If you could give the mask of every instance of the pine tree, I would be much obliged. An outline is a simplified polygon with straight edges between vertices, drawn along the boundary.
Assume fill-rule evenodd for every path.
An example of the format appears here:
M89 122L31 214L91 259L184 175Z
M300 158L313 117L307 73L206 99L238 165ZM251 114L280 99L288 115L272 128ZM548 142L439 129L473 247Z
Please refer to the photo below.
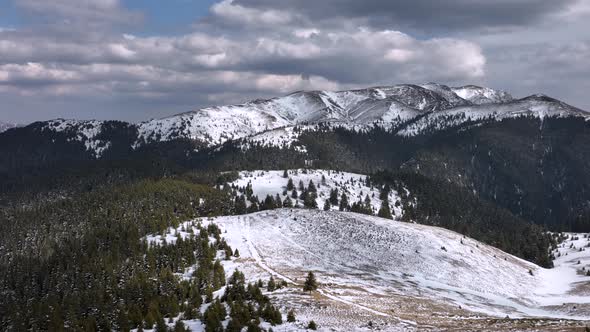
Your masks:
M156 324L155 332L167 332L168 328L163 318L159 318Z
M324 174L322 174L321 180L321 184L324 185L326 185L326 179Z
M175 323L173 331L176 332L184 332L188 331L184 324L181 320L179 320Z
M289 171L285 170L284 169L283 178L288 178L288 172Z
M267 288L267 289L269 292L273 292L276 288L276 284L274 279L272 275L271 276L268 283Z
M294 188L293 180L290 177L287 184L287 189L288 191L292 191Z
M256 202L252 202L250 206L249 206L247 211L250 213L258 212L259 211L259 207L257 203Z
M366 210L367 214L372 214L372 207L371 200L368 194L365 196L364 205L364 209Z
M318 286L317 283L314 273L311 271L310 270L305 281L303 289L305 291L309 291L311 294L311 291L316 290Z
M342 193L342 195L340 201L339 210L342 211L346 211L350 209L349 203L348 202L348 198L346 194L347 193Z
M304 184L302 180L300 180L299 183L298 187L299 191L304 191L305 187L304 188Z
M307 328L311 330L317 330L317 326L315 322L313 320L311 321L310 321Z
M287 322L288 322L292 323L296 321L296 319L295 314L293 309L289 310L289 311L287 315Z
M313 181L311 180L310 179L308 186L308 191L312 193L316 193L317 191L316 187Z
M324 203L324 205L323 210L325 211L329 211L331 209L331 205L329 201L330 200L326 200Z
M287 196L283 202L283 207L289 208L293 207L293 203L290 197Z
M316 198L317 198L317 194L314 192L309 192L305 191L306 194L303 199L305 208L313 209L317 209L318 208Z
M247 208L246 201L244 195L241 195L237 197L236 196L234 205L235 213L238 214L244 214L247 212Z
M291 196L293 199L297 199L298 197L297 191L294 189L292 192Z
M339 201L338 196L338 190L339 189L335 188L334 189L330 191L330 196L329 200L331 205L336 206L338 206Z
M239 251L238 249L235 249L234 253L234 257L236 257L236 258L240 256Z
M382 218L393 219L389 205L389 204L388 200L383 200L381 204L381 206L378 212L378 216Z

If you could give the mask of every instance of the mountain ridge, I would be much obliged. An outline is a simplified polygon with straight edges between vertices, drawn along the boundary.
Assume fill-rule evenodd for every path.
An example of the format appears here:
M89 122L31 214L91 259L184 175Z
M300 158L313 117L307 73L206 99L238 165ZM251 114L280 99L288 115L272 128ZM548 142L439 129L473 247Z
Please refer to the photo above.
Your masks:
M351 128L379 126L390 129L395 128L399 135L417 135L425 131L438 130L462 124L467 121L501 120L505 118L528 116L543 118L547 116L565 117L574 116L590 118L590 113L545 95L533 95L518 99L503 91L472 85L453 87L435 83L427 83L422 85L404 84L338 91L297 91L284 96L267 99L258 99L239 104L208 107L157 119L153 119L137 123L123 123L137 131L133 149L153 143L174 141L180 139L194 142L196 149L218 146L228 141L251 138L255 142L257 136L276 129L325 123ZM97 159L111 146L110 140L101 138L102 126L110 121L53 119L41 123L42 130L69 131L73 140L81 141Z

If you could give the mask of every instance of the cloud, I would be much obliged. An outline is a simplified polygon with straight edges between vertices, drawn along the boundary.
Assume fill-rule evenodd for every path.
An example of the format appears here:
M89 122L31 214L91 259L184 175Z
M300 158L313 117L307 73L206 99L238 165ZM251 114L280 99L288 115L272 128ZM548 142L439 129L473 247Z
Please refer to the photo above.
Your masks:
M0 31L0 97L20 107L3 106L2 111L9 114L4 120L19 121L26 115L27 119L67 116L141 120L151 116L165 115L207 105L232 103L285 94L297 90L338 90L376 85L433 81L450 84L481 84L512 91L519 95L541 92L560 97L573 104L590 108L588 97L578 91L588 90L590 38L572 33L572 29L587 31L590 12L586 0L498 0L401 1L305 0L221 0L211 6L209 14L181 32L167 35L143 32L137 24L143 16L140 12L128 10L120 0L15 0L21 11L29 15L27 25Z
M43 16L52 20L58 18L70 22L75 21L87 24L98 23L110 23L127 24L131 22L138 22L142 16L138 13L126 10L121 5L119 0L53 0L49 1L45 0L14 0L17 6L33 14Z
M128 35L111 35L100 38L74 42L66 38L54 40L29 33L1 33L0 51L4 65L0 67L0 84L25 89L31 94L36 87L40 93L68 91L79 94L85 89L100 91L111 88L111 94L128 94L141 93L138 97L146 97L145 91L150 90L150 95L174 97L174 93L185 90L192 84L192 91L209 91L214 94L230 90L271 95L302 89L335 89L404 81L449 80L461 80L480 77L484 74L485 58L477 44L450 38L418 40L399 31L360 29L350 30L314 30L308 33L273 34L258 34L254 37L220 35L198 32L177 36L160 36L144 37ZM65 90L47 89L48 85L74 85L79 83L79 87ZM207 88L206 83L220 90L216 91ZM217 80L225 86L216 85ZM156 94L155 87L162 90Z
M443 1L421 0L406 1L396 0L387 1L377 0L321 0L235 0L233 5L262 10L270 8L287 12L303 15L316 22L340 22L344 20L352 20L359 24L365 25L380 29L400 29L409 28L422 31L453 30L507 26L517 26L529 24L561 10L577 0L570 0L555 1L551 0L497 0L493 1L485 0L449 0Z

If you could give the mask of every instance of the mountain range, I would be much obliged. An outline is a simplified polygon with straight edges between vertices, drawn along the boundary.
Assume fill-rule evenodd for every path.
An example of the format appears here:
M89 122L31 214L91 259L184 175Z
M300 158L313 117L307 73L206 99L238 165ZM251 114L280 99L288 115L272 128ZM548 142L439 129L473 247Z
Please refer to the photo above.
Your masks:
M321 91L296 92L283 97L248 102L243 104L205 108L169 117L125 125L135 132L132 147L181 139L193 141L199 147L219 146L229 140L248 139L259 142L259 135L276 145L293 141L293 137L287 141L280 138L294 126L312 126L320 123L347 128L359 128L377 125L386 128L394 128L399 135L416 135L429 130L439 130L449 126L456 126L466 122L481 121L492 118L498 120L526 116L541 118L574 116L588 118L590 114L577 108L543 95L534 95L517 100L505 92L471 85L454 88L439 84L429 83L421 85L398 85L337 92ZM84 121L57 119L33 124L36 129L65 133L72 139L83 143L89 152L98 158L114 143L107 136L109 121ZM275 135L267 133L278 129Z
M457 330L577 330L589 319L587 287L590 276L590 236L590 113L543 94L516 99L507 92L471 85L456 87L430 83L419 85L405 84L344 91L300 91L281 97L207 108L143 122L60 119L41 121L0 132L0 310L1 330L58 330L66 326L76 330L176 329L208 330L301 331L319 324L321 330ZM312 271L320 282L309 281Z

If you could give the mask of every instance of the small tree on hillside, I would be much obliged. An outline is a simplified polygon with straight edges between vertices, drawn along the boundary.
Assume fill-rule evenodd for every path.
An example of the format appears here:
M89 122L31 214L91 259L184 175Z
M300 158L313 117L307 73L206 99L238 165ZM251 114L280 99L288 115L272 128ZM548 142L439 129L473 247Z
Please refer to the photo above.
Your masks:
M331 209L331 205L329 201L330 200L326 200L324 203L323 210L325 211L329 211Z
M288 172L289 171L285 170L284 169L283 178L287 178L288 176Z
M343 192L340 201L339 210L342 211L346 211L350 209L350 205L349 204L347 195L344 193Z
M318 192L317 191L316 187L313 181L311 180L310 179L308 186L308 191L314 193Z
M339 202L338 195L338 189L336 188L330 191L330 196L329 200L332 206L337 206Z
M273 276L271 275L270 279L267 286L267 290L270 292L273 292L276 288L276 284Z
M290 177L287 184L287 190L292 191L294 188L293 180Z
M378 216L382 218L393 219L389 205L389 204L388 200L383 200L380 208L378 212Z
M305 291L309 291L310 293L315 290L316 290L318 286L317 283L314 273L310 271L308 274L304 284L303 290Z
M292 323L296 321L296 319L295 314L293 309L289 310L289 311L287 315L287 322L288 322Z
M290 197L287 196L283 202L283 207L289 208L293 207L293 203Z

